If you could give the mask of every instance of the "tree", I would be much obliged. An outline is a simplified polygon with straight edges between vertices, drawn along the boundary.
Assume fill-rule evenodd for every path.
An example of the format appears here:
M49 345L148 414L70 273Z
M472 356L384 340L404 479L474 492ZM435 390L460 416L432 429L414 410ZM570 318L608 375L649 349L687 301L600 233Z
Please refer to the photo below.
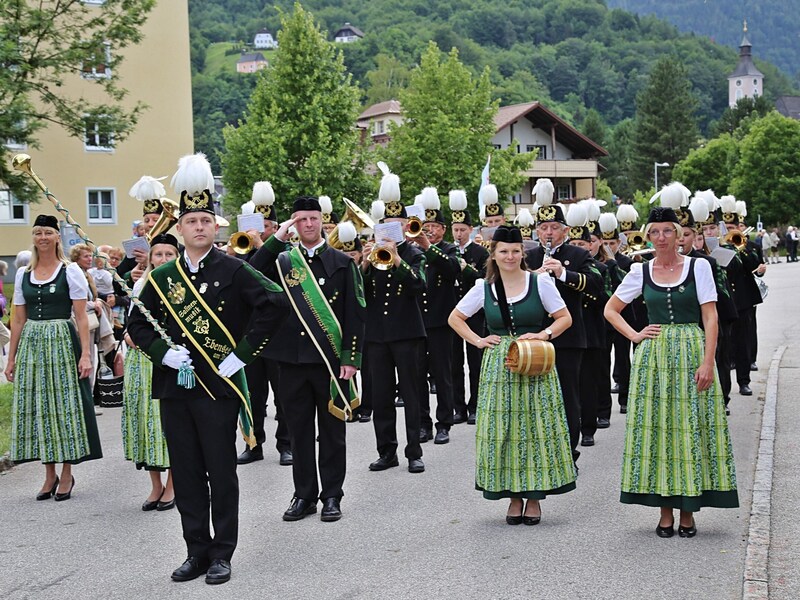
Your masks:
M616 125L609 136L606 148L609 152L609 156L600 159L601 164L607 169L605 178L613 193L622 198L627 199L632 198L635 188L632 184L631 174L632 170L632 143L634 128L634 123L632 119L625 119Z
M531 164L531 155L516 154L516 143L505 150L493 150L491 139L495 132L493 116L498 109L498 102L491 100L491 87L488 68L476 79L460 61L458 51L454 47L446 57L432 41L420 60L420 65L412 71L409 86L400 96L405 122L391 130L391 142L382 154L392 171L399 175L407 203L426 186L434 186L444 193L452 189L465 189L470 198L476 198L480 182L480 175L488 156L492 152L491 180L497 185L500 197L517 193L525 179L519 173Z
M800 122L783 116L774 111L754 123L739 145L739 159L734 170L730 190L738 199L747 201L751 219L760 214L763 222L773 224L796 222L800 209Z
M774 106L763 96L758 96L755 98L744 97L739 99L733 107L726 108L718 121L714 122L711 128L712 135L716 137L726 132L732 134L741 124L743 120L749 117L753 117L757 118L762 117L775 110Z
M120 86L120 78L97 76L101 71L115 73L123 59L123 49L142 40L141 27L156 0L108 0L98 5L87 5L79 0L46 1L33 3L26 0L4 0L0 5L0 140L11 140L34 148L38 147L37 132L48 125L59 126L71 136L81 138L85 136L87 118L99 125L99 134L120 143L132 132L145 105L141 103L123 103L128 91ZM11 172L8 148L0 144L0 179L17 198L33 202L37 196L29 179ZM88 86L99 88L98 92L70 94L63 88L66 81L83 75Z
M718 196L728 194L734 166L738 155L737 144L731 134L725 133L719 137L711 140L699 148L692 150L687 157L676 165L673 171L673 178L682 183L691 190L713 189Z
M601 146L604 146L605 142L605 125L602 118L598 112L592 108L587 111L581 130L584 135Z
M633 172L631 173L634 186L640 189L649 188L652 182L654 162L666 162L673 166L686 157L696 144L699 133L694 115L697 105L684 66L675 57L664 57L654 66L646 86L637 96L632 159ZM663 170L663 181L669 181L671 173L669 167Z
M368 105L397 98L400 91L408 85L410 70L395 58L384 54L379 54L375 57L376 67L365 75L369 85L367 96Z
M306 194L327 194L337 203L343 195L357 201L372 191L363 170L364 158L360 152L359 135L354 126L359 110L359 91L345 71L341 52L327 41L312 16L297 3L291 15L282 15L278 49L272 67L262 71L244 117L238 127L228 126L224 131L226 148L222 160L223 180L227 189L224 204L227 211L236 212L250 198L253 182L260 180L270 180L276 195L276 205L285 212L296 196Z

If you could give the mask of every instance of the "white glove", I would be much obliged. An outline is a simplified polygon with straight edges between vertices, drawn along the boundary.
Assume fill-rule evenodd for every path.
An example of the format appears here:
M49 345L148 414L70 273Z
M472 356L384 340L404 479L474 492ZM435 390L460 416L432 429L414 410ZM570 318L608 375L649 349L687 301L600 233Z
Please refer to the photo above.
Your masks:
M244 367L245 363L232 353L231 353L221 362L218 368L219 375L227 378L232 376Z
M176 349L169 349L164 356L162 360L162 365L178 370L186 362L190 367L192 362L188 349L182 346L177 346Z

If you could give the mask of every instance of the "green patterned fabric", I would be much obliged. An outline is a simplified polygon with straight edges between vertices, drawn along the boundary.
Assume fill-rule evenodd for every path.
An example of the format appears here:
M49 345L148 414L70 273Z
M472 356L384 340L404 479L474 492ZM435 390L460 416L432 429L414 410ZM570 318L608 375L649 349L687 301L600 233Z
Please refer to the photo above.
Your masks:
M137 468L143 468L147 470L163 470L170 467L167 445L162 427L160 413L160 400L152 398L152 363L140 350L129 348L125 358L122 422L122 436L125 459L133 461Z
M548 495L564 493L575 488L576 472L573 461L561 390L555 369L546 375L538 377L521 376L511 372L505 366L505 357L513 338L505 335L496 347L484 349L477 402L476 461L476 489L482 491L486 499L514 498L542 499Z
M661 324L661 334L656 339L646 339L637 347L632 364L622 470L621 501L627 503L671 507L694 512L705 506L724 508L738 506L735 468L729 431L721 389L717 376L709 390L698 392L693 376L702 362L704 351L704 333L697 324L682 324Z

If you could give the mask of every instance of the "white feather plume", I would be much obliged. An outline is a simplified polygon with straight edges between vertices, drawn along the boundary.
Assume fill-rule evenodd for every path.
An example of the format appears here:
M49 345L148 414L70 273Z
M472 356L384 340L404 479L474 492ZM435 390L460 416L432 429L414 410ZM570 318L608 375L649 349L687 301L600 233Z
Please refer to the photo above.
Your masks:
M654 203L660 196L660 206L667 208L671 208L675 210L679 209L683 206L688 205L691 192L684 185L679 182L673 182L663 187L650 198L649 204Z
M467 209L468 203L466 192L463 190L451 190L449 193L449 208L453 211L463 211Z
M483 203L483 205L496 204L498 203L498 192L496 186L493 184L488 184L482 187L479 192L479 196Z
M586 208L587 216L588 221L598 221L601 213L600 206L601 208L600 201L594 198L590 198L579 202Z
M551 180L547 178L539 178L532 190L532 195L536 197L536 202L541 206L547 206L552 203L555 189Z
M628 204L621 204L617 210L616 217L619 222L636 222L639 217L638 213L632 205Z
M140 178L129 190L129 195L134 198L143 202L147 200L158 199L163 197L167 194L164 186L161 182L166 176L158 179L145 175Z
M725 195L720 198L720 207L723 213L736 213L736 198L732 195Z
M414 205L418 206L422 206L423 204L423 198L422 194L419 194L415 196L415 198Z
M254 204L260 206L273 205L275 200L274 192L270 182L266 181L259 181L254 183L251 199Z
M351 221L345 221L338 224L337 227L339 240L344 243L349 243L356 239L357 233L355 227Z
M519 213L514 220L514 223L522 227L531 227L534 225L535 221L533 216L529 209L523 207L519 212Z
M318 199L322 213L331 214L333 210L332 202L330 196L322 195L318 197Z
M481 205L479 208L479 220L482 221L485 219L485 205Z
M377 200L372 203L370 213L372 218L376 223L382 221L385 217L385 203L381 200Z
M441 208L441 204L437 189L434 187L425 187L421 193L421 203L424 209L429 210L438 210Z
M695 221L699 223L707 220L710 214L707 203L702 197L698 197L697 193L692 199L689 205L689 209Z
M566 215L566 223L571 227L585 226L588 223L586 207L580 203L572 205Z
M741 200L737 200L736 203L736 212L742 217L746 217L747 215L747 211L746 202Z
M599 218L599 224L601 232L606 233L611 232L618 228L618 223L614 213L606 213L602 213Z
M178 169L172 178L171 183L172 188L179 194L185 191L190 195L196 195L206 190L213 192L215 188L213 174L209 163L206 157L203 153L198 153L191 155L186 155L179 160Z
M719 200L711 189L706 189L708 190L696 191L694 197L702 199L706 203L709 213L710 213L719 208Z
M254 214L255 210L255 203L252 201L248 201L241 206L241 215L249 215Z
M379 191L379 199L384 202L399 202L401 197L400 190L400 184L399 177L395 174L391 173L385 162L377 162L377 165L383 174Z

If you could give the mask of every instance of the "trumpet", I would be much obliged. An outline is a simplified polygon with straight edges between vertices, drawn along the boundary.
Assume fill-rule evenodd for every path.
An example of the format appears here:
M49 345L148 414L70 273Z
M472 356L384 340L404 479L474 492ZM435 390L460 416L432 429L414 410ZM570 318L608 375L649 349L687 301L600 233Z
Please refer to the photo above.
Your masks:
M417 216L413 216L408 219L408 225L407 229L406 236L411 238L418 237L422 233L423 229L423 223Z
M153 238L161 234L168 232L177 222L180 208L178 203L168 198L161 198L159 201L163 209L156 222L151 229L145 236L148 243L151 243Z
M648 253L652 251L651 249L646 247L646 241L643 234L640 232L634 232L626 236L627 247L624 253L628 256L635 256Z
M741 251L745 249L747 245L748 239L747 235L752 231L752 227L751 227L742 231L734 230L726 234L722 239L723 243L732 245L736 247L737 251Z
M253 248L253 242L249 235L245 232L236 232L229 237L228 244L237 255L245 255L251 252Z
M389 247L376 243L368 257L369 262L377 269L384 271L390 269L394 264L396 253Z

